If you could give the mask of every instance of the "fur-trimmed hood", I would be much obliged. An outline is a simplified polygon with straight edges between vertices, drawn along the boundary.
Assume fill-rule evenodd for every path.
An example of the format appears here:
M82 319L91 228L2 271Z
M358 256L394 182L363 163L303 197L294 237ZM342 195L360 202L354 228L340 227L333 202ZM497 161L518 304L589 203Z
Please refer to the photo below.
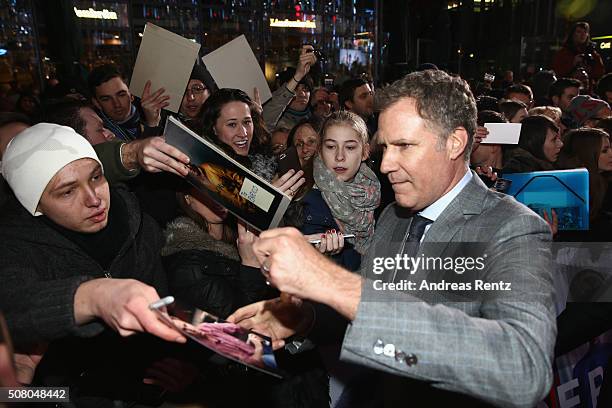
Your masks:
M236 247L230 244L215 239L205 231L202 227L189 217L182 216L167 224L164 232L165 238L165 244L162 250L162 256L168 256L181 251L192 250L204 250L214 252L226 258L233 260L241 261Z
M269 182L271 182L277 170L277 166L276 157L266 155L259 153L249 155L249 159L251 160L252 167L251 169L254 173L263 178Z

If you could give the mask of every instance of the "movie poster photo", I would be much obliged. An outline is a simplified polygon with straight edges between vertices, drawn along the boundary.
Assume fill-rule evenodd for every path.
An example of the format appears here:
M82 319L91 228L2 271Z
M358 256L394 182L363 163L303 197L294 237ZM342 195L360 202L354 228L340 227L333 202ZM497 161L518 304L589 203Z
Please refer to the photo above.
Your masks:
M259 231L275 228L279 223L291 200L289 196L284 194L270 184L230 157L213 143L197 135L173 117L168 117L164 133L167 143L178 148L190 157L190 171L186 179L200 191L210 197L237 217Z

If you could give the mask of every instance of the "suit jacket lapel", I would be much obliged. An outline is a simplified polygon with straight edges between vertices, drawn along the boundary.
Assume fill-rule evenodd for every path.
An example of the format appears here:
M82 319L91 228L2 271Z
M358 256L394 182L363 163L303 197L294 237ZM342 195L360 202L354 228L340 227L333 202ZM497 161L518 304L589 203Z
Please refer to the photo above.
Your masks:
M450 242L454 241L455 237L462 229L466 222L471 216L482 213L483 204L487 190L486 186L474 171L473 176L470 181L440 215L427 232L422 243L441 243L436 245L432 245L427 251L427 256L440 256L444 251Z

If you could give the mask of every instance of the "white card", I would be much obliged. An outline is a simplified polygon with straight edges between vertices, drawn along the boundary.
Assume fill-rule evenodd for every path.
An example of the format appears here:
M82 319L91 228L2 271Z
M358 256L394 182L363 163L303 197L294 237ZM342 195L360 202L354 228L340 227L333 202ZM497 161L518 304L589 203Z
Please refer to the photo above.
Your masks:
M151 81L151 93L163 87L166 95L170 95L169 106L164 108L177 114L194 65L197 59L200 45L188 39L150 23L146 23L141 43L129 87L132 94L141 98L147 79Z
M488 131L489 133L486 138L482 140L481 144L509 144L516 145L519 141L521 129L521 123L485 123L484 126Z
M242 187L240 191L240 196L246 199L254 204L264 211L268 211L274 199L274 195L262 188L249 179L245 177L243 183Z
M245 36L242 35L206 55L202 59L208 70L219 88L233 88L240 89L245 92L253 99L254 97L254 88L257 87L259 92L262 104L266 102L272 95L267 82L259 64Z

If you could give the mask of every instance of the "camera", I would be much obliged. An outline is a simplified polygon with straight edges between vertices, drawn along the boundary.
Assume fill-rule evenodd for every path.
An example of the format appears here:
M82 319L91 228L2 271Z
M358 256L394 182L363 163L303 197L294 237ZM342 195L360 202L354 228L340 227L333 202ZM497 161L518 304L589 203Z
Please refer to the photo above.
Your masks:
M595 64L595 60L593 54L591 53L582 53L584 54L580 54L580 56L582 59L584 65L586 65L591 66Z
M314 48L313 50L308 50L308 52L313 52L318 62L324 63L327 59L325 54L323 53L318 49Z

